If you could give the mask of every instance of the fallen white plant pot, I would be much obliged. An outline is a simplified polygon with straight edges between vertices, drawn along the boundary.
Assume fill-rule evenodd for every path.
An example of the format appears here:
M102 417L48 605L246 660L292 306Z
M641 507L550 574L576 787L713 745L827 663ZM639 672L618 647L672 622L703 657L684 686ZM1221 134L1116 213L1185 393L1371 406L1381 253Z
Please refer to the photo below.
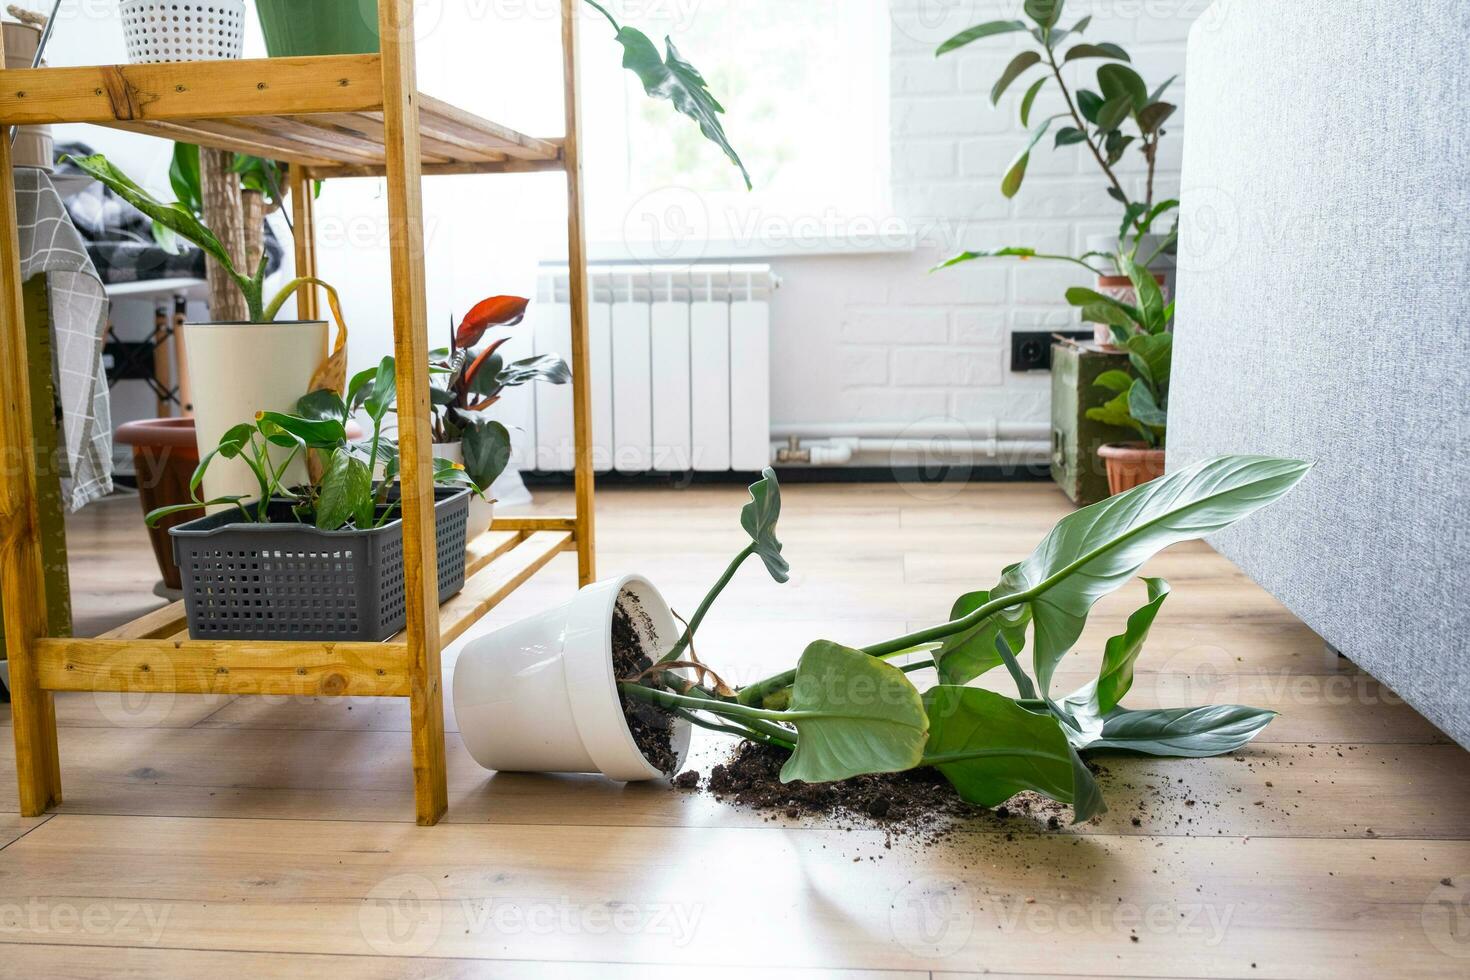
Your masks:
M567 603L470 642L457 658L453 686L454 707L462 739L473 758L486 769L516 772L600 773L620 781L652 780L667 776L644 757L625 720L613 667L612 630L615 609L621 597L628 596L642 613L633 617L647 654L655 660L671 649L681 633L665 600L647 580L632 575L587 586ZM687 756L691 733L688 721L673 719L672 741L676 772Z

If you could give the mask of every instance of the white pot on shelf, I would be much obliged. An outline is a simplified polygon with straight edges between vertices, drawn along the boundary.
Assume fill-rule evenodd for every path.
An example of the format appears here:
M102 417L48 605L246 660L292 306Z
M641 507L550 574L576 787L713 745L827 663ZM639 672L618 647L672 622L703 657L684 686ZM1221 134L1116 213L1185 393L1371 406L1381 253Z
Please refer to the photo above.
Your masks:
M238 59L242 56L245 13L245 0L121 0L120 12L129 61L133 64Z
M648 653L656 659L672 648L680 632L666 601L646 579L631 575L586 586L569 602L468 643L456 661L452 700L462 737L472 757L486 769L522 772L600 773L620 781L645 781L666 776L644 758L626 725L612 664L612 625L615 606L625 592L635 597L653 627ZM678 768L687 756L691 732L688 722L675 720L671 741Z
M298 400L309 392L312 378L327 356L328 330L327 321L277 321L269 323L190 323L184 325L184 343L192 393L197 442L201 457L216 448L223 433L240 423L253 421L258 410L294 414ZM242 461L217 459L210 464L203 486L208 498L239 495L253 499L259 496L259 484ZM284 486L307 482L305 460L298 457L285 474Z
M492 492L483 496L471 494L468 514L466 542L471 542L480 535L488 531L494 518L495 497ZM435 458L463 464L464 460L462 441L458 442L436 444L432 447Z
M31 167L49 171L53 171L54 159L53 133L49 125L17 127L12 143L12 165L16 167ZM30 69L39 45L41 30L31 25L7 21L3 26L6 69Z

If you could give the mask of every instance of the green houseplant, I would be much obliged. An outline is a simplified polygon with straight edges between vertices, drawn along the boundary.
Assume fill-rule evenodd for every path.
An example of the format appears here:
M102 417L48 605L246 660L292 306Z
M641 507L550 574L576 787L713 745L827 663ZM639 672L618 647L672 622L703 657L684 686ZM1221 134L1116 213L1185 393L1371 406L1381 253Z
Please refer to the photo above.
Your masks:
M383 432L387 417L394 411L395 369L392 357L351 379L346 399L329 388L302 397L294 414L259 411L252 421L232 426L200 461L189 483L193 502L159 508L147 515L150 526L173 515L209 506L226 510L170 529L184 579L186 611L195 638L277 638L297 632L327 640L383 640L403 627L403 596L392 584L402 573L398 446ZM463 583L464 567L450 553L463 550L469 492L476 489L460 464L444 459L433 460L441 602ZM239 461L256 481L253 494L209 497L200 492L206 473L217 461ZM313 452L321 457L320 477L298 485L287 477L291 463ZM357 409L366 413L372 427L368 439L350 440L348 422Z
M1052 689L1057 666L1075 648L1094 603L1125 585L1159 550L1224 528L1285 494L1308 473L1309 465L1298 460L1239 456L1208 459L1061 519L1028 558L1007 568L995 586L958 597L949 621L859 649L822 639L807 646L794 667L734 691L693 655L693 640L710 608L744 563L757 556L777 583L787 581L790 569L775 531L782 504L773 471L754 485L740 520L750 539L698 606L675 642L663 644L652 668L616 679L625 704L656 706L677 726L696 725L790 752L781 776L784 781L829 782L864 774L934 767L971 803L992 807L1027 789L1071 805L1079 822L1106 810L1084 756L1106 751L1129 751L1162 756L1209 756L1237 750L1267 725L1275 713L1236 705L1137 711L1122 706L1149 631L1170 590L1162 579L1145 579L1149 599L1103 647L1097 679L1067 694ZM500 763L506 715L519 725L542 710L525 681L517 646L544 665L552 649L538 633L565 629L554 622L526 622L473 642L461 655L455 678L456 711L468 747L483 765ZM1004 667L1018 692L1014 698L970 685L977 677ZM514 768L559 768L553 755L539 749L518 754ZM583 669L573 708L594 713ZM570 606L578 643L595 621ZM939 683L920 692L909 675L933 670ZM1028 674L1019 661L1029 641L1032 669Z

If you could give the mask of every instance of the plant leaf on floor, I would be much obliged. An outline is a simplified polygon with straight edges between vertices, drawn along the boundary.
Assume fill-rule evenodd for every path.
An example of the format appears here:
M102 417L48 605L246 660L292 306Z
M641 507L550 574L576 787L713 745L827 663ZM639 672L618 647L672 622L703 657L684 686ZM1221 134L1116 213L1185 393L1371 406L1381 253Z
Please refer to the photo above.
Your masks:
M782 555L782 546L775 533L781 510L781 501L778 481L773 470L768 467L763 472L763 477L749 488L751 500L743 508L741 514L741 525L750 537L754 545L754 553L761 558L772 577L780 584L789 581L790 564Z
M796 749L781 771L782 781L827 782L869 773L906 771L921 763L928 733L928 719L921 696L900 669L856 650L826 640L811 643L799 661L787 716L776 720L794 725L799 733Z
M930 731L923 762L937 767L967 802L992 808L1029 789L1073 806L1075 823L1107 811L1093 777L1071 746L1058 720L1050 715L1030 712L1005 696L979 688L940 685L923 696L929 719Z
M990 617L973 629L946 639L934 656L941 683L963 685L1002 664L1003 660L996 647L996 637L1003 629L1010 650L1017 654L1024 649L1026 638L1025 623L1018 626L1005 622L999 617ZM955 602L949 618L953 621L967 615L989 602L991 597L989 591L978 591L963 595Z
M1158 756L1187 757L1207 757L1233 752L1247 744L1278 715L1273 711L1238 705L1214 705L1202 707L1143 710L1116 709L1106 717L1101 739L1089 746L1093 750L1116 749Z

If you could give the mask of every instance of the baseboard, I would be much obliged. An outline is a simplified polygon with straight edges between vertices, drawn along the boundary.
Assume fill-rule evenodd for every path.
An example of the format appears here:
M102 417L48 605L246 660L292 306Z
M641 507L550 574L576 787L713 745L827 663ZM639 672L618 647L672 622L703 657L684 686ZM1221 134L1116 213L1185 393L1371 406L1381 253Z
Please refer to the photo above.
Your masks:
M775 467L778 478L783 484L821 484L866 483L935 486L978 483L1049 482L1051 478L1048 464L1031 465L934 467L928 468L880 466L836 467ZM646 472L642 473L610 472L597 474L596 482L598 486L620 487L641 486L676 489L704 485L747 485L761 478L759 472L722 471L718 472ZM572 473L523 471L522 476L528 487L566 488L573 484Z

